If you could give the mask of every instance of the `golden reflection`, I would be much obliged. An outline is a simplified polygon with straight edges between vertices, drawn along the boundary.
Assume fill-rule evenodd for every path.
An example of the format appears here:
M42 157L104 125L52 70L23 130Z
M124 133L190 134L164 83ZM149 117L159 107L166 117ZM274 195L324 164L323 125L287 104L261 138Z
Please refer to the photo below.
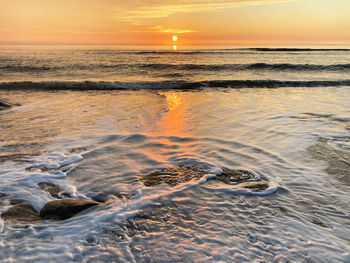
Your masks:
M174 51L177 50L177 45L173 45L173 49Z
M175 110L178 106L182 104L182 101L178 94L167 94L166 96L165 94L169 110Z
M162 113L156 124L156 128L151 131L152 135L159 135L167 137L171 136L186 137L190 137L190 131L192 127L186 115L188 110L188 107L184 100L185 96L180 92L176 92L171 91L167 92L159 92L159 94L162 98L163 103L166 103L167 110Z
M146 154L152 159L162 163L168 162L169 156L178 155L182 155L191 156L196 149L198 143L196 141L195 146L193 141L185 142L184 141L180 142L175 138L171 137L187 138L191 138L194 136L193 132L193 128L188 112L189 106L188 95L182 92L170 91L158 92L162 100L162 104L166 107L166 111L162 112L156 123L156 127L148 132L149 135L158 137L156 141L165 146L157 148L157 150L151 149ZM180 143L181 147L178 148Z
M183 97L181 93L173 92L167 92L165 93L161 93L166 99L167 106L169 111L164 114L158 124L161 132L167 136L188 136L185 114L187 110L187 106L184 104Z

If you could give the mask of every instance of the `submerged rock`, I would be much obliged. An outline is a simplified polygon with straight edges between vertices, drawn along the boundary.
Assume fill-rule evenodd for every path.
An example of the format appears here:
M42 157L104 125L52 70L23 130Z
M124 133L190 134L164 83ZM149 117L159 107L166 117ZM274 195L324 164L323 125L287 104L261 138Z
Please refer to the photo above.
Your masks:
M62 194L62 191L59 186L56 185L52 183L48 182L40 182L38 185L39 189L43 190L49 193L52 197L60 199L63 198L60 196L69 197L71 196L69 194L64 192Z
M152 172L146 175L141 175L140 180L145 186L149 187L157 185L164 183L171 186L175 186L181 183L185 183L194 180L198 180L205 174L204 170L198 167L194 166L175 166Z
M307 148L308 152L312 158L326 162L327 166L326 170L327 174L334 177L346 186L350 186L350 178L349 174L350 168L350 152L348 146L350 142L350 137L346 136L335 136L328 138L320 138L312 145Z
M99 205L99 203L94 201L82 200L76 200L71 199L67 200L59 200L51 201L45 204L45 205L41 210L39 214L39 216L45 219L58 220L64 220L74 216L75 215L84 210L93 206Z
M145 186L150 187L158 185L163 183L167 184L171 186L175 186L179 184L188 182L192 180L198 180L206 174L208 174L210 171L206 169L199 166L193 165L183 165L181 166L176 166L167 168L144 175L140 175L140 180ZM210 182L216 181L218 183L241 187L249 189L252 191L261 191L265 190L269 187L269 183L267 179L258 177L252 172L245 170L235 169L231 169L224 167L222 169L222 173L214 177L209 179Z
M235 170L227 168L223 167L225 168L222 168L223 172L215 178L211 180L219 180L227 184L234 185L238 187L246 188L251 190L255 192L260 191L266 190L269 186L269 185L268 181L264 178L257 178L255 174L252 172L245 170Z
M14 221L25 222L33 222L42 221L43 219L39 217L39 216L37 212L33 207L31 204L24 200L19 199L15 199L11 201L11 205L15 205L8 210L2 213L1 216L4 220Z
M241 187L249 189L254 192L264 191L265 190L269 188L269 184L268 181L264 180L256 180L252 181L242 182L236 185L239 187Z
M248 171L244 170L235 170L224 167L222 169L223 172L219 175L218 174L217 179L222 181L228 183L228 184L237 183L249 180L255 177L256 176L252 173Z

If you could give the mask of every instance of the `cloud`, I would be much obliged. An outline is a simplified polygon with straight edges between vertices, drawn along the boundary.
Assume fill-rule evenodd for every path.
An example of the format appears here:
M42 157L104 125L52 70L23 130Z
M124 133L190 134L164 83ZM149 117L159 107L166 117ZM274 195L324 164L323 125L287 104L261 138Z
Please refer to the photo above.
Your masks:
M162 26L158 25L158 26L151 27L151 30L155 32L165 33L178 34L191 33L196 32L198 32L193 30L187 29L177 29L169 28L165 28Z
M193 29L167 28L154 24L153 18L165 18L172 15L188 13L199 13L212 12L250 6L264 5L296 1L302 1L300 0L177 0L136 0L131 3L127 3L127 0L117 0L114 4L119 7L117 19L123 21L140 29L141 27L145 31L157 33L169 33L173 34L190 33L199 32ZM111 4L112 0L105 0Z
M295 1L301 1L299 0L185 0L174 1L166 0L138 0L140 1L135 1L129 6L124 6L127 8L119 15L125 19L131 21L135 19L146 18L154 18L167 17L170 15L178 13L193 13L210 12L210 11L244 7L248 6L252 6L270 4Z

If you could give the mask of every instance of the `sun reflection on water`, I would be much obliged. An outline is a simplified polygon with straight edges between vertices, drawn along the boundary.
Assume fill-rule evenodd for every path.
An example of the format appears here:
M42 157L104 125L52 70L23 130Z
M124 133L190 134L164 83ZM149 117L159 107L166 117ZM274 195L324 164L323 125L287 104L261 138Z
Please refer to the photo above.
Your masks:
M167 103L170 110L175 110L178 106L182 104L182 100L179 96L178 94L168 94L164 95L166 96Z
M160 94L165 97L168 109L168 110L162 117L159 123L158 123L160 130L164 135L169 136L188 136L186 128L185 130L187 120L186 119L185 114L187 110L187 106L185 105L181 94L174 92L166 92Z
M181 141L181 146L179 149L179 143L178 139L183 138L193 138L193 127L190 120L187 115L188 109L188 105L185 99L186 97L180 92L167 91L163 92L158 92L162 99L162 104L166 107L157 120L154 128L148 131L148 135L153 138L157 142L164 146L159 148L155 151L154 149L146 150L145 151L150 158L161 163L167 163L170 155L182 155L191 156L196 147L194 146L192 141L187 143Z

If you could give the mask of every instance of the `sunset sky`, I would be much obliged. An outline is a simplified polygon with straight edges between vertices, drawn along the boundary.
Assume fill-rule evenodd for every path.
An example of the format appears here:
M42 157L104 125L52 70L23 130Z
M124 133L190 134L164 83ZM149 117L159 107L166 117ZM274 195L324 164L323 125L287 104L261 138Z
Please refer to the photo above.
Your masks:
M0 44L43 44L108 45L154 45L158 46L171 44L173 34L178 36L177 44L184 46L218 45L233 46L302 45L350 45L350 0L178 0L62 0L58 1L40 0L0 0Z

